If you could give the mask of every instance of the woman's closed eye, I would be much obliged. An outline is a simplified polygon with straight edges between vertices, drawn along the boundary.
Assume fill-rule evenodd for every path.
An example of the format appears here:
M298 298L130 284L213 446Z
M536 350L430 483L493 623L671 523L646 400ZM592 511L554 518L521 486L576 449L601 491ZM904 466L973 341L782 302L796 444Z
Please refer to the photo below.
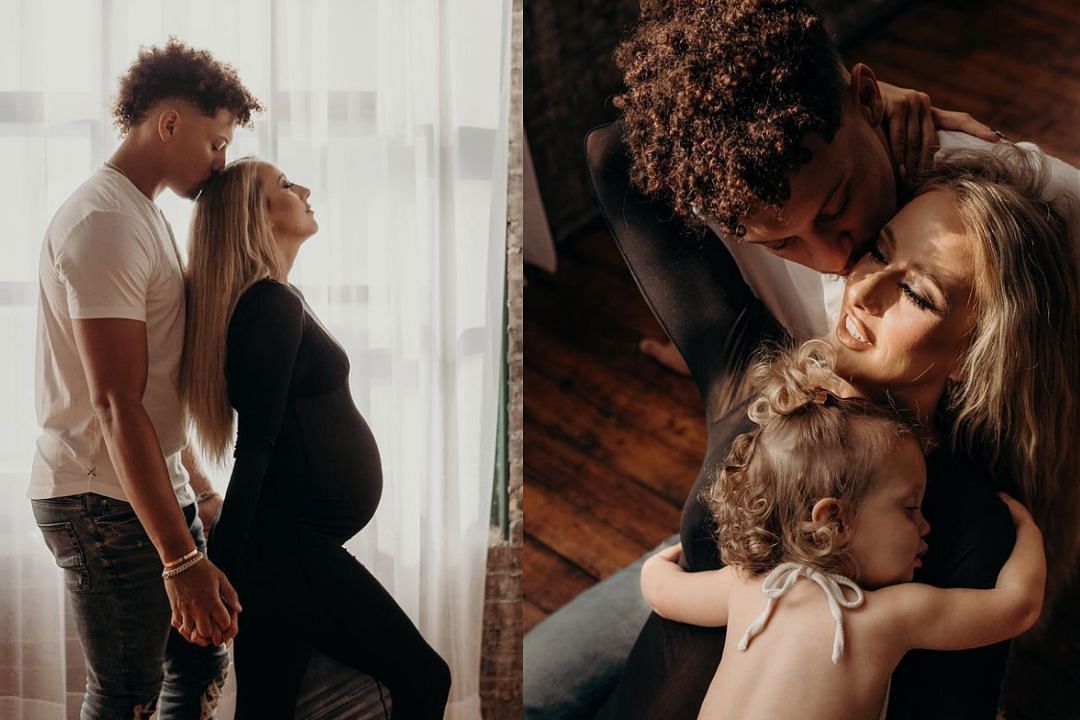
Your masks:
M936 310L935 305L924 295L920 293L910 284L906 282L901 282L899 286L905 297L917 307L923 310L932 311ZM889 260L884 251L877 242L867 250L867 253L873 260L882 265L888 265Z

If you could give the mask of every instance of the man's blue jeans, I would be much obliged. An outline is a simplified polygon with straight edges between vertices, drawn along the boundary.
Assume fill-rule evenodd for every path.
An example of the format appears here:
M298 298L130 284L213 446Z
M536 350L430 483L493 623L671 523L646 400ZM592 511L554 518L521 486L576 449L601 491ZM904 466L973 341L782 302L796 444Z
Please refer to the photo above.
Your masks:
M148 719L157 708L159 720L190 720L213 717L228 668L228 653L224 646L203 648L189 643L171 626L171 610L161 575L162 562L130 504L93 493L32 501L34 515L58 566L62 568L87 666L87 682L80 720ZM204 531L193 504L183 509L196 545L205 551Z

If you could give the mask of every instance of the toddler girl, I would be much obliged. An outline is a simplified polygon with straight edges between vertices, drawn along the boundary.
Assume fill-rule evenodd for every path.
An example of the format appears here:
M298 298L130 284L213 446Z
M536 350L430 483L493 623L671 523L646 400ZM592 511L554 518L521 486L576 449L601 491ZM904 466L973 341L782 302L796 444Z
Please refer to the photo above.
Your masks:
M715 520L724 569L688 574L678 564L680 546L670 547L647 560L642 571L642 592L658 614L671 620L703 626L728 626L727 645L700 712L699 718L872 720L884 716L890 676L904 654L913 649L960 650L999 642L1024 632L1035 623L1041 611L1046 570L1041 534L1023 505L1002 493L1016 525L1016 543L992 590L942 589L910 581L926 550L930 528L920 509L927 476L918 432L887 407L861 399L839 397L829 346L812 340L788 356L755 367L754 381L761 394L748 409L758 428L737 438L707 498Z

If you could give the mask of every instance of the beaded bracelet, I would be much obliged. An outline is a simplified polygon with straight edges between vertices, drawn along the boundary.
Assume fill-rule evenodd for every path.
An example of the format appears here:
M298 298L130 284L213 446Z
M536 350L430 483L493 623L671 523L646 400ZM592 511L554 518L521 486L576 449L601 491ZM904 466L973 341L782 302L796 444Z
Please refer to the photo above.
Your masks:
M175 577L187 570L198 563L206 557L201 552L197 552L196 556L176 567L169 569L163 570L162 575L163 579L170 579Z
M164 563L164 569L169 570L179 566L195 557L199 551L197 547L195 548L178 559Z

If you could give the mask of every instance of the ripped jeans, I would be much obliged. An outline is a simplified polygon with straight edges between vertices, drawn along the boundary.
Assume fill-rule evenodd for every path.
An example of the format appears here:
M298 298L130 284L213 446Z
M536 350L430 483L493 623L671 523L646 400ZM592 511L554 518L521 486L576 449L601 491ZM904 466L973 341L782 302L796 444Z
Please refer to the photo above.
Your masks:
M156 709L158 720L192 720L213 717L228 670L228 652L224 646L204 648L187 642L171 625L171 610L161 575L162 561L129 503L92 493L31 501L36 521L59 567L64 570L66 588L87 664L86 690L81 709L81 720L149 719ZM182 509L198 548L205 550L205 537L194 504Z

